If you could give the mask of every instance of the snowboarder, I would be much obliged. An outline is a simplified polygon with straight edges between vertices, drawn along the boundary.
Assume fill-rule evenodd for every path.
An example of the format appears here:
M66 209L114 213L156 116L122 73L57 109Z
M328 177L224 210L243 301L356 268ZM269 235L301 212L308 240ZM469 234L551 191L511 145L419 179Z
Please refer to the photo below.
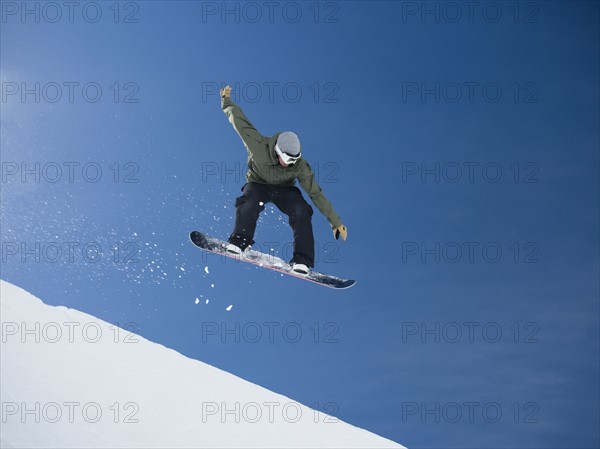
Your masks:
M242 189L243 195L237 198L235 203L236 211L234 230L230 236L226 251L241 256L247 247L255 243L253 239L258 218L266 203L272 202L287 216L294 235L294 248L293 257L290 263L296 273L307 275L310 268L314 267L314 240L311 219L314 210L306 201L295 184L296 180L309 196L314 204L329 221L335 238L346 240L348 231L316 182L312 169L302 156L301 147L297 134L289 131L277 133L271 137L262 136L245 116L242 110L230 97L231 87L227 86L220 91L222 109L241 138L248 152L246 183Z

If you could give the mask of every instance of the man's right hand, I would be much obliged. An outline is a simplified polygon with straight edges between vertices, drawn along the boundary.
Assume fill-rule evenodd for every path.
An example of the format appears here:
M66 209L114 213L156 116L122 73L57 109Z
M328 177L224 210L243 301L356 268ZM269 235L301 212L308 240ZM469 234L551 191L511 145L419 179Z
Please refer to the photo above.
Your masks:
M230 86L226 86L226 87L220 90L220 92L221 98L228 97L230 97L231 92L232 88Z

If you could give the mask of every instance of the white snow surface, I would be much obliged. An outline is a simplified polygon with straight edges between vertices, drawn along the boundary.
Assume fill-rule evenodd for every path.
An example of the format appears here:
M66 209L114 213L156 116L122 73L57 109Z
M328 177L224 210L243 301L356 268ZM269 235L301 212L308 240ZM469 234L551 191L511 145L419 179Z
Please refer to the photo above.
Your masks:
M0 358L0 397L2 408L2 421L0 425L0 447L5 448L34 448L49 447L72 448L156 448L160 447L183 448L275 448L334 448L382 448L403 446L299 404L293 400L172 350L89 315L63 306L50 306L18 287L0 280L2 339Z

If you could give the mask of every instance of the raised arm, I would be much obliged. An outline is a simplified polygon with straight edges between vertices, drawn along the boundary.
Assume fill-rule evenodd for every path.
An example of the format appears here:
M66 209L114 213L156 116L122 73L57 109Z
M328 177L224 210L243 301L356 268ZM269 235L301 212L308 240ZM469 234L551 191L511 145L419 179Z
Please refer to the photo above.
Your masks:
M261 143L264 138L251 123L238 105L234 103L230 96L231 91L231 87L228 86L221 90L221 106L229 121L241 138L249 152L253 152L256 145Z

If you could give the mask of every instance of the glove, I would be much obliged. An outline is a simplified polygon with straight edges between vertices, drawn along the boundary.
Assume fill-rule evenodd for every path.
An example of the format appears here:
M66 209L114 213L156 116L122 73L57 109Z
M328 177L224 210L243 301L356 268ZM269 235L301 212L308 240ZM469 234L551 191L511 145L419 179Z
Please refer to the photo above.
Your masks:
M340 236L340 234L344 242L347 238L347 227L342 224L337 227L333 228L333 233L336 240L338 240Z
M221 98L228 97L230 97L230 94L232 89L230 86L226 86L226 87L220 90L220 92Z

